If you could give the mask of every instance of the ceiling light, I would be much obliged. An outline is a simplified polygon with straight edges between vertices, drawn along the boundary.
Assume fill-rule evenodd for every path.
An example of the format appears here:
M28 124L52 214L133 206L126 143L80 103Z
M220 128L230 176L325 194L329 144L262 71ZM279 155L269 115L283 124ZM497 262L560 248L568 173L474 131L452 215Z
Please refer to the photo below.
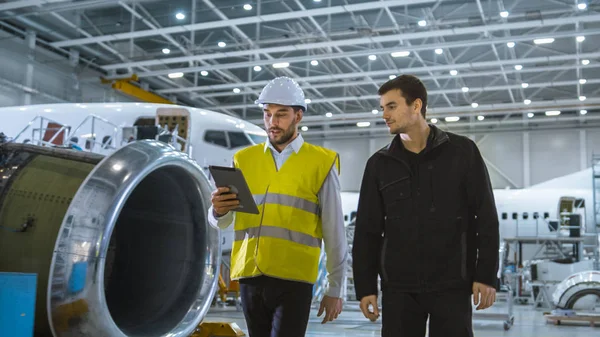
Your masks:
M437 49L435 49L435 53L439 55L443 54L443 49L439 48Z
M179 20L181 20L185 19L185 15L182 13L180 12L176 14L176 18Z
M528 99L525 99L524 102L525 105L527 105L531 104L532 101Z
M370 55L368 56L369 60L372 60L373 61L377 59L377 56L375 55Z
M577 5L578 9L583 10L585 10L587 8L587 4L585 3L581 3Z
M330 112L327 112L325 115L326 117L330 118L334 115Z
M580 110L580 114L583 115L587 114L587 110Z
M359 127L366 127L370 126L370 122L358 122L356 125Z
M486 117L481 115L476 118L480 121L483 121L485 118Z
M203 70L202 72L201 70L201 75L203 76L207 76L208 75L208 71Z
M308 131L308 127L306 126L302 126L301 129L303 131Z
M581 79L580 78L579 83L582 85L587 83L587 80L585 79Z
M239 94L241 90L239 88L235 88L234 87L233 92L237 94L238 92Z
M316 66L320 63L316 60L312 60L311 63L312 66Z
M257 65L258 66L254 66L254 71L258 72L262 70L262 67Z
M163 48L162 51L163 54L168 54L170 53L170 49L166 48Z
M590 64L590 60L586 59L584 60L582 60L582 65L588 65Z
M546 116L557 116L561 114L561 111L547 111L545 112Z
M289 67L289 63L285 62L281 63L277 63L273 64L273 67L276 68L285 68Z
M448 122L456 122L460 120L460 117L456 116L453 116L449 117L445 117L445 121Z
M180 78L184 76L184 73L182 72L178 72L176 73L172 73L168 74L168 77L172 79L176 78Z
M219 43L218 41L218 46L222 48L226 46L226 43L222 41L220 41Z
M418 23L419 26L424 27L428 24L427 23L425 20L420 20Z
M451 70L450 73L452 76L456 76L458 73L458 71L456 70Z
M248 4L245 4L243 7L244 9L248 11L251 10L252 10L253 6L252 8L252 5Z
M523 66L521 65L515 65L515 70L519 71L523 69Z
M305 100L304 100L306 104L307 104L311 103L311 99L306 98Z
M378 114L378 110L374 109L372 111L373 114Z
M528 118L533 118L534 117L534 113L530 112L527 114Z
M321 2L321 0L312 0L315 2Z
M544 38L540 39L536 39L534 40L534 44L547 44L552 43L556 40L553 38Z
M410 52L408 51L399 51L401 52L397 52L391 53L392 58L393 57L406 57L410 55Z
M527 83L523 83L521 84L522 88L528 88L529 86L529 84Z
M582 101L584 101L588 98L585 96L579 96L579 100Z
M508 42L507 45L509 48L513 48L515 47L515 43L513 42Z
M436 118L432 118L431 121L431 123L436 124L438 121L438 119Z
M501 13L500 11L500 16L504 18L507 18L509 16L509 12L507 11L502 11Z
M477 102L476 104L475 102L471 104L472 108L477 108L479 106Z
M467 93L469 90L469 88L467 87L463 87L462 90L462 92Z
M395 75L390 75L389 78L391 80L395 79L397 76Z
M583 42L585 40L585 36L577 36L576 38L577 42Z

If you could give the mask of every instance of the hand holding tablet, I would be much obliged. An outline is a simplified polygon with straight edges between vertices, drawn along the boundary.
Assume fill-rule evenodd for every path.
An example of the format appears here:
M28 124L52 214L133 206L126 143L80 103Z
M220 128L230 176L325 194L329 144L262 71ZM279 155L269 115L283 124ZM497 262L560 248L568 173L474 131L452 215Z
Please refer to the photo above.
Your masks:
M216 166L209 166L209 170L213 178L218 189L213 193L212 198L213 208L218 215L223 215L232 210L237 212L241 212L255 214L259 214L259 211L245 179L241 171L236 168Z

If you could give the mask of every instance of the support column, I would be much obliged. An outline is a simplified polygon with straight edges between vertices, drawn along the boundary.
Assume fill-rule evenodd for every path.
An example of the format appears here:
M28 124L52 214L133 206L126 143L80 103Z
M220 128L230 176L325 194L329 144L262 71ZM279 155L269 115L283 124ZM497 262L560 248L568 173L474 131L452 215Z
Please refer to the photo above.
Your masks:
M79 77L77 71L77 67L79 63L79 51L74 49L70 49L69 52L69 64L71 68L71 89L70 87L71 92L67 93L67 97L71 97L72 102L81 102L82 100L80 86Z
M584 170L588 167L587 140L586 134L586 130L582 129L579 133L580 139L580 170Z
M530 141L529 132L524 132L523 135L523 187L526 188L531 185L530 177L531 179L530 158Z
M33 88L33 76L34 68L35 54L36 32L29 30L27 30L26 35L26 43L28 47L28 53L27 57L28 59L25 71L24 80L24 86L28 88ZM31 105L31 92L25 91L23 95L22 105Z

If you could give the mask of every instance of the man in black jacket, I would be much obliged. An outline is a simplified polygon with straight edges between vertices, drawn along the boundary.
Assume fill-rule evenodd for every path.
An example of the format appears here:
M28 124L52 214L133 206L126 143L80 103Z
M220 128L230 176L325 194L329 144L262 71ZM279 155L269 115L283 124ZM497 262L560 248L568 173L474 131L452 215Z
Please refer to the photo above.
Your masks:
M493 193L487 170L476 144L468 138L444 131L426 122L427 90L419 79L410 75L403 75L387 82L379 90L383 117L391 133L396 135L390 144L372 155L367 162L361 187L353 246L353 270L356 293L363 314L374 322L379 315L377 306L378 274L381 278L383 319L382 336L424 337L427 323L430 319L429 336L473 337L471 295L478 310L490 307L495 301L498 263L499 227Z

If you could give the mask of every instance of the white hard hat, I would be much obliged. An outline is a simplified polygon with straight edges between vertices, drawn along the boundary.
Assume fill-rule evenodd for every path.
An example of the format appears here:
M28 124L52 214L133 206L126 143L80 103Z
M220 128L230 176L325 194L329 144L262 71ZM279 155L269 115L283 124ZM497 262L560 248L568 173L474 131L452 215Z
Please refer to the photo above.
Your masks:
M286 106L299 106L303 107L305 112L307 109L307 104L305 101L305 94L296 81L288 77L277 77L269 82L263 89L259 97L255 102L255 104L278 104Z

